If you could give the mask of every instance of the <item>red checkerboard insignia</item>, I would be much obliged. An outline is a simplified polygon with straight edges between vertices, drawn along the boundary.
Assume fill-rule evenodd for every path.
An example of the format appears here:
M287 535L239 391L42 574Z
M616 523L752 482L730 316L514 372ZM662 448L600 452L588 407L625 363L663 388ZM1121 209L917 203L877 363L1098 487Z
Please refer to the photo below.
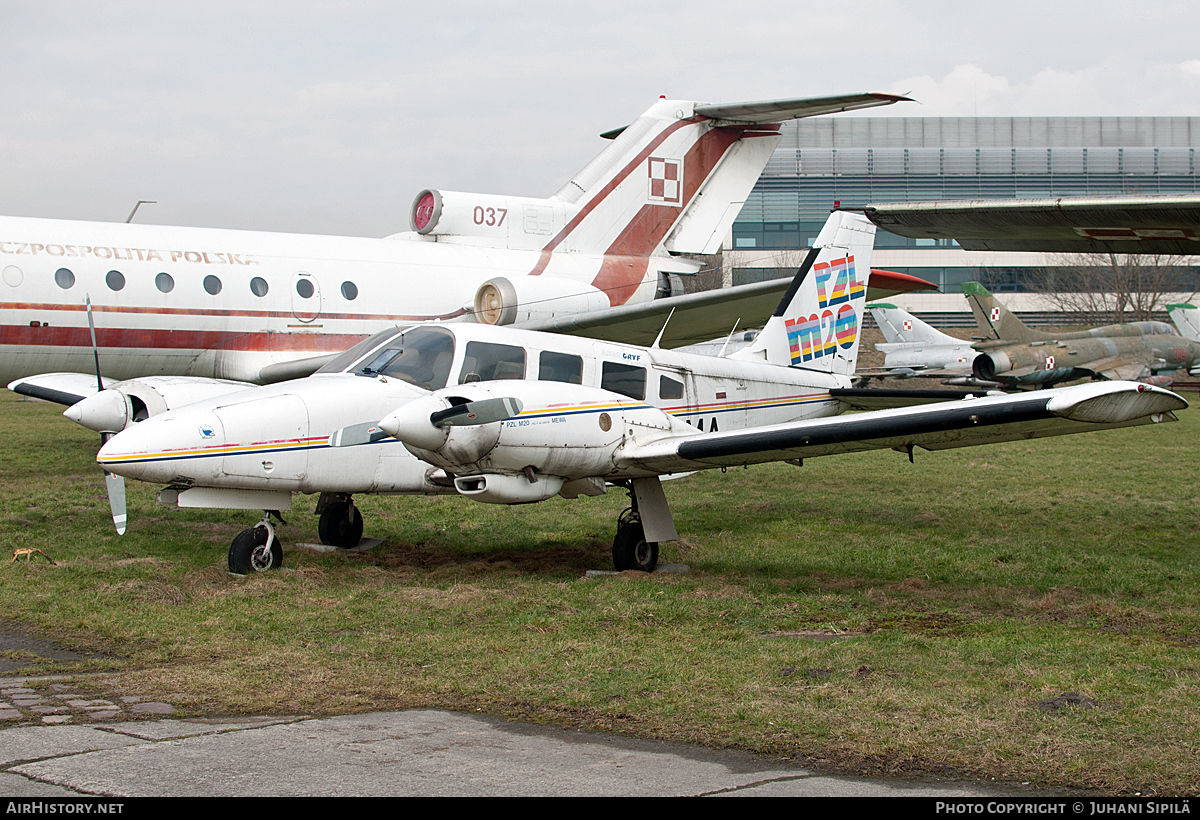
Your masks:
M681 204L682 198L682 164L681 160L650 157L648 161L648 167L649 185L648 198L651 202L659 202L669 204Z

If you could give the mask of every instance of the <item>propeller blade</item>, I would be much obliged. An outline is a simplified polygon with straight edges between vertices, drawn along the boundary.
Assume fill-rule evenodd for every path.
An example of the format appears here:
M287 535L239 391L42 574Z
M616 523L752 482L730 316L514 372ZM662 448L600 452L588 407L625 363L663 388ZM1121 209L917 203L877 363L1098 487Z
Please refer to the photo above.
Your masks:
M390 435L379 428L377 422L367 422L340 428L330 436L329 443L331 447L344 447L355 446L372 443L386 438Z
M506 420L519 414L523 408L523 404L518 398L504 397L470 402L434 412L430 416L428 421L436 427L481 425Z
M126 494L124 477L106 472L105 477L111 513L118 535L124 535L127 523Z

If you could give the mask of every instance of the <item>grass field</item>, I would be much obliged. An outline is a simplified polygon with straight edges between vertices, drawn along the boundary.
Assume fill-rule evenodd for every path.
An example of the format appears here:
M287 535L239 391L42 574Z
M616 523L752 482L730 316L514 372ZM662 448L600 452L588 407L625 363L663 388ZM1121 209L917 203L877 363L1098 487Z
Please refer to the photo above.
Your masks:
M609 568L609 545L625 495L502 509L455 499L360 498L369 533L388 543L370 554L324 555L288 548L282 571L241 579L225 572L228 541L258 515L155 508L152 487L130 483L130 531L121 539L111 529L101 471L92 462L98 438L58 417L61 408L2 394L5 433L0 471L4 556L18 547L39 547L59 563L5 564L0 590L3 617L78 649L99 650L106 656L69 669L102 672L144 692L186 693L171 700L193 714L286 713L323 714L409 707L441 707L760 752L845 772L946 775L1122 793L1190 794L1200 790L1200 574L1196 472L1200 410L1185 410L1175 424L915 456L888 451L693 476L666 484L682 540L664 548L662 560L690 564L690 573L583 578L585 568ZM285 545L317 539L311 498L300 498L280 533ZM1091 701L1042 703L1073 692ZM29 672L56 671L52 665L30 663Z

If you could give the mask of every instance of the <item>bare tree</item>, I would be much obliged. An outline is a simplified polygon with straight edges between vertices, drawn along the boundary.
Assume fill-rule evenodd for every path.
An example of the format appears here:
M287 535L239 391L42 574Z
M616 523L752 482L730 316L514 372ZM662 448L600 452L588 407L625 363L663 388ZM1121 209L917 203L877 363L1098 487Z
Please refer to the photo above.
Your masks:
M1029 286L1073 321L1082 324L1103 324L1150 320L1154 314L1165 312L1168 302L1193 299L1197 292L1196 274L1183 257L1148 254L1108 254L1055 255L1052 265L1030 275Z

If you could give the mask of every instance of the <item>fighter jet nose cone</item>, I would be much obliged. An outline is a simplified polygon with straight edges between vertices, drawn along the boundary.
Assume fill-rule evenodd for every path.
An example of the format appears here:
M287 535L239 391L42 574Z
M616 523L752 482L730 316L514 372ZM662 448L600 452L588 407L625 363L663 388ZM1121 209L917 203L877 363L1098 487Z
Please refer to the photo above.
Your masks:
M117 390L110 389L101 391L69 407L63 414L68 419L97 432L119 432L125 428L128 417L128 408L125 396Z

